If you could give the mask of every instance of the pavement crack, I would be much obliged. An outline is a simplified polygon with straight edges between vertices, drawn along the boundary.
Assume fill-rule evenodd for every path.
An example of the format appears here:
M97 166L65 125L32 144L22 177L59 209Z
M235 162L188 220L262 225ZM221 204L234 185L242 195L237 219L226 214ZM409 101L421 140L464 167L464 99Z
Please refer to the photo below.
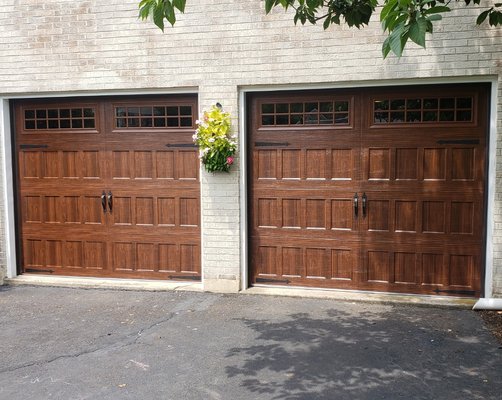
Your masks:
M171 320L186 310L179 310L176 312L172 312L162 319L152 323L136 332L127 335L117 341L113 343L107 343L100 346L84 350L71 354L67 354L59 355L49 359L36 361L2 369L0 369L0 374L12 372L30 367L50 364L62 359L77 358L86 355L92 354L100 351L112 349L120 349L137 343L144 333ZM108 336L103 335L97 338Z

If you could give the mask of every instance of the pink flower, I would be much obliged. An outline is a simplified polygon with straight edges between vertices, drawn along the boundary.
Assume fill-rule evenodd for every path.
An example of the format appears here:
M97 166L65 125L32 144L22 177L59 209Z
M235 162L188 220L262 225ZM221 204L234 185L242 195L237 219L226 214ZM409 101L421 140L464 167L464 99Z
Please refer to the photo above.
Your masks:
M227 163L227 165L232 165L234 161L234 158L230 156L228 156L226 161Z

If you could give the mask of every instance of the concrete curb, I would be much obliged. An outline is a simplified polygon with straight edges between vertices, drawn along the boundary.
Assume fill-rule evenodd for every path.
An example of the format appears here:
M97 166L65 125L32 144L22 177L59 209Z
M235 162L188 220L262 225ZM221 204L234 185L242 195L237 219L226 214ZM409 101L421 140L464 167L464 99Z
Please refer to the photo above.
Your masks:
M23 285L40 286L63 287L75 288L98 289L124 290L139 291L191 291L202 292L202 283L169 281L147 280L120 279L108 278L78 277L62 277L39 275L35 276L31 275L22 275L14 278L5 279L5 284L11 286L19 286Z
M449 307L471 309L478 299L457 297L445 297L421 295L411 295L392 293L385 293L341 290L325 290L305 288L262 287L255 286L242 292L243 294L256 295L283 296L308 298L325 299L344 301L367 302L394 303L438 307Z

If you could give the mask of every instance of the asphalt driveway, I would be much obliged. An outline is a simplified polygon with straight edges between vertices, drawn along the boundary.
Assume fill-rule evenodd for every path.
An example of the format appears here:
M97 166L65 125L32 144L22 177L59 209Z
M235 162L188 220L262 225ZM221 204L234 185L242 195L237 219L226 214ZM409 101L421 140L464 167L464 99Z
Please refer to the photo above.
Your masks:
M499 399L502 392L502 349L475 312L465 310L248 295L224 295L182 292L145 292L34 287L2 287L0 291L0 399L230 399L335 399Z

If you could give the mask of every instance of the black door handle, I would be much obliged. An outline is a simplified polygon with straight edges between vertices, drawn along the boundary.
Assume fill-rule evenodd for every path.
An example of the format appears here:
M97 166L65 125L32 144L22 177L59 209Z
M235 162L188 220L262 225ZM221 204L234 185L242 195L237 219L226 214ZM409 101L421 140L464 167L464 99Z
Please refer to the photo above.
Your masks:
M363 217L366 217L367 211L367 198L366 193L363 193L362 200Z
M353 198L354 206L354 213L356 217L358 216L359 202L358 195L359 194L355 193Z
M106 195L105 191L103 191L101 197L101 203L104 214L105 213L107 212L106 207Z
M113 209L113 196L111 191L109 191L108 194L108 208L110 212L111 213Z

